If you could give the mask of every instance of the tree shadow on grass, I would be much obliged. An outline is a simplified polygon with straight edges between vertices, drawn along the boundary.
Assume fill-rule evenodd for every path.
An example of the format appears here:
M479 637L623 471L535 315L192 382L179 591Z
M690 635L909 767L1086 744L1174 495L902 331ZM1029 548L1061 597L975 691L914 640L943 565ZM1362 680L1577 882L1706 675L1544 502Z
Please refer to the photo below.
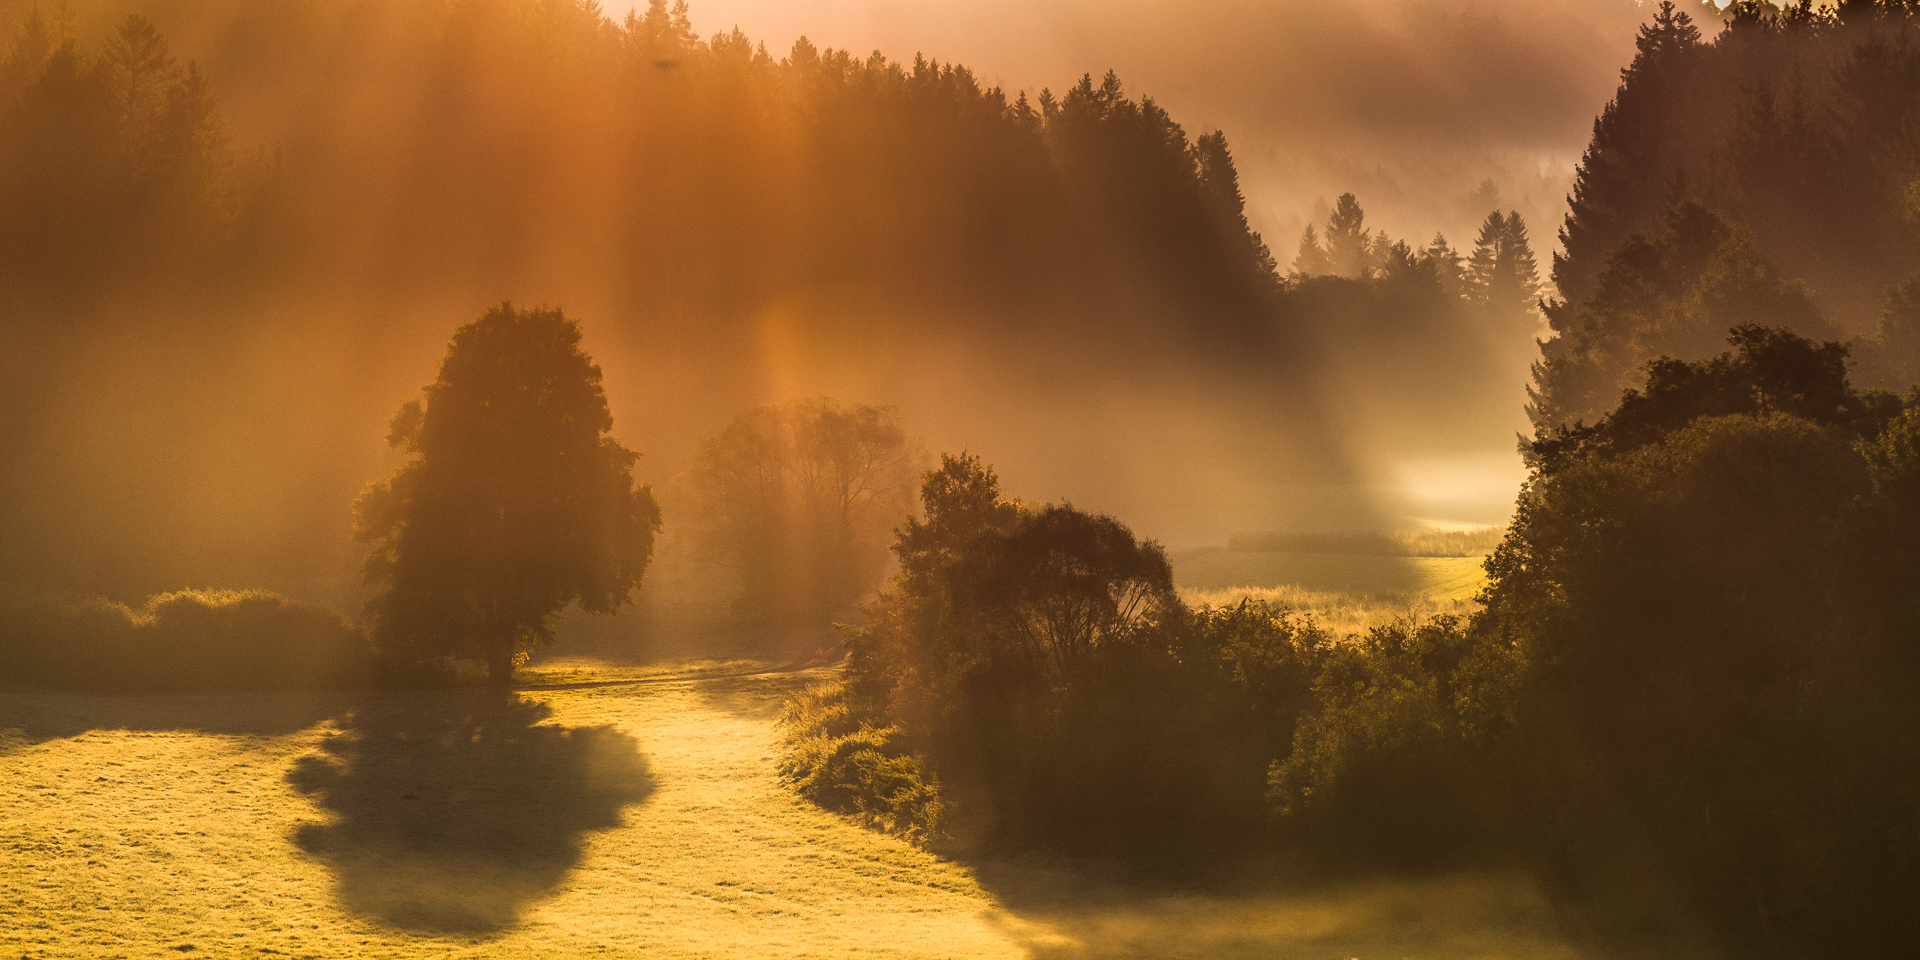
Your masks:
M1232 960L1280 957L1424 957L1439 958L1528 957L1543 960L1578 960L1593 954L1563 931L1559 916L1541 889L1526 876L1505 873L1364 877L1339 880L1254 882L1246 880L1187 888L1145 886L1059 865L982 863L976 867L977 878L1007 912L992 919L1035 960Z
M42 742L79 736L97 730L156 731L190 731L214 735L279 737L309 728L347 710L358 694L336 691L299 691L171 694L98 694L0 688L0 754Z
M647 762L633 738L610 727L570 728L542 723L550 708L509 694L463 692L372 699L344 718L319 753L299 758L288 781L336 817L330 824L301 824L291 836L297 847L331 867L337 879L337 894L344 907L393 926L428 933L490 934L512 925L531 902L553 893L581 859L585 832L619 827L624 807L644 801L654 789Z

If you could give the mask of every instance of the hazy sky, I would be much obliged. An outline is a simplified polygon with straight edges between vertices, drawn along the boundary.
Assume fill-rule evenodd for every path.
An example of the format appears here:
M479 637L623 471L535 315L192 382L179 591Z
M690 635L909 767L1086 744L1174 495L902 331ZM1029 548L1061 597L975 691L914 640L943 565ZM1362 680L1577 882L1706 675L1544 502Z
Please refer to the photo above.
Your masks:
M1634 0L1225 0L1202 3L1149 0L695 0L691 18L702 35L738 26L778 57L803 33L817 44L909 60L917 53L968 65L986 80L1012 90L1065 87L1082 74L1116 69L1131 93L1153 96L1194 134L1222 127L1234 145L1255 221L1284 263L1292 258L1299 229L1321 201L1355 191L1375 223L1397 236L1424 239L1443 229L1459 243L1493 205L1522 211L1543 247L1552 241L1571 176L1596 114L1613 92L1647 8ZM608 11L618 17L630 3L615 2ZM1477 189L1492 178L1494 192Z

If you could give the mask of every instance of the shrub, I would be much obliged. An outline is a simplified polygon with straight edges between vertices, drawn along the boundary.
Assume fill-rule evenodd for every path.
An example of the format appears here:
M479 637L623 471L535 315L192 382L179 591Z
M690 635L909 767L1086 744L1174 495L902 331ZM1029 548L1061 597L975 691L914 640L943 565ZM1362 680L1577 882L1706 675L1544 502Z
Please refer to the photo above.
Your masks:
M948 835L1042 845L1176 849L1207 837L1239 836L1263 822L1262 787L1268 763L1290 738L1329 640L1319 626L1282 608L1253 603L1191 611L1179 603L1162 550L1112 518L1060 506L1029 509L999 499L997 479L973 457L948 457L922 486L927 518L903 525L896 547L902 572L846 638L849 651L843 686L801 697L790 711L788 775L804 795L897 831L932 836L940 823Z
M11 666L10 677L25 684L69 689L123 692L320 688L368 685L380 677L374 652L363 633L332 610L303 604L271 592L188 590L152 596L139 609L105 599L16 596L5 601L0 620L0 657Z
M1292 837L1328 853L1405 864L1429 864L1504 848L1495 830L1498 791L1489 788L1497 770L1488 750L1508 729L1513 698L1511 653L1474 634L1456 617L1442 616L1423 622L1408 620L1377 627L1357 642L1329 650L1314 681L1312 710L1300 718L1290 749L1268 770L1268 797Z
M828 809L850 815L863 824L901 836L913 842L931 846L942 841L944 802L924 756L909 751L898 726L880 724L871 705L860 703L842 683L816 685L795 697L781 718L788 748L779 769L798 793Z

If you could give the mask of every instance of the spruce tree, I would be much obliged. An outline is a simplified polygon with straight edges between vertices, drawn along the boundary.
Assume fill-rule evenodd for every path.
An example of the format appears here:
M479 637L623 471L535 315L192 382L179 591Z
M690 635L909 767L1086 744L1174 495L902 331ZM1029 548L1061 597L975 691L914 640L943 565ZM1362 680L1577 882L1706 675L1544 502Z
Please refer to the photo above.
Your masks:
M1308 224L1304 229L1300 240L1297 254L1291 266L1291 271L1294 275L1304 277L1321 276L1332 272L1331 262L1325 249L1322 245L1312 224Z
M1346 277L1364 279L1370 274L1376 258L1371 233L1365 228L1364 213L1354 194L1342 194L1328 222L1326 248L1331 273Z
M1443 234L1436 234L1421 256L1433 265L1435 273L1444 291L1451 297L1464 297L1466 290L1464 257L1452 247Z
M1494 276L1494 283L1489 292L1490 299L1502 309L1521 315L1529 314L1542 293L1536 258L1531 249L1527 229L1518 211L1509 211L1502 225L1498 261Z
M1553 280L1562 298L1577 302L1591 295L1609 254L1630 235L1648 229L1668 199L1664 186L1675 172L1686 140L1683 119L1699 97L1693 81L1703 47L1698 27L1670 0L1662 0L1651 23L1643 25L1637 38L1635 59L1623 72L1620 88L1595 121L1593 137L1577 169L1568 213L1558 237L1565 252L1554 254Z
M1276 261L1257 231L1252 230L1245 214L1245 200L1238 184L1236 168L1224 132L1216 131L1196 140L1191 150L1202 200L1222 240L1237 252L1260 286L1268 286L1276 277Z
M1464 273L1470 300L1481 306L1489 306L1498 269L1500 250L1506 229L1504 217L1496 210L1490 213L1483 222L1476 240L1473 252L1467 261Z

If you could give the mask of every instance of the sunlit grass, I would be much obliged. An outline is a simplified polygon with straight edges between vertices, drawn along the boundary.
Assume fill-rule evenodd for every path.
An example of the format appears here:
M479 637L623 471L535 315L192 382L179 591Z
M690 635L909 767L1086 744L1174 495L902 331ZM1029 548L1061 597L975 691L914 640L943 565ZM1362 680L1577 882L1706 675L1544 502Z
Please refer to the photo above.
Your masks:
M1314 592L1339 593L1386 598L1425 596L1433 599L1468 600L1484 587L1485 576L1482 557L1416 557L1224 550L1218 548L1183 552L1171 557L1176 586L1191 590L1298 588Z
M1318 591L1296 586L1262 588L1179 589L1180 597L1191 606L1230 606L1246 600L1285 606L1310 616L1318 623L1336 635L1363 634L1375 627L1406 618L1421 619L1444 614L1465 616L1478 609L1479 604L1469 597L1438 597L1422 594L1363 595L1340 591Z
M1228 550L1254 552L1288 552L1364 556L1428 557L1481 557L1491 553L1505 534L1505 527L1488 526L1474 529L1436 529L1380 534L1271 533L1235 535L1229 539Z
M699 663L702 675L746 671L746 675L693 681L656 666L612 666L575 658L533 678L605 685L527 691L524 706L490 699L485 691L106 697L0 691L0 952L10 956L520 957L860 957L1051 958L1335 956L1572 958L1535 887L1516 877L1458 877L1216 892L1148 890L1063 864L947 861L804 802L779 780L776 714L790 692L827 672L754 672L752 662ZM452 741L435 732L473 731Z

